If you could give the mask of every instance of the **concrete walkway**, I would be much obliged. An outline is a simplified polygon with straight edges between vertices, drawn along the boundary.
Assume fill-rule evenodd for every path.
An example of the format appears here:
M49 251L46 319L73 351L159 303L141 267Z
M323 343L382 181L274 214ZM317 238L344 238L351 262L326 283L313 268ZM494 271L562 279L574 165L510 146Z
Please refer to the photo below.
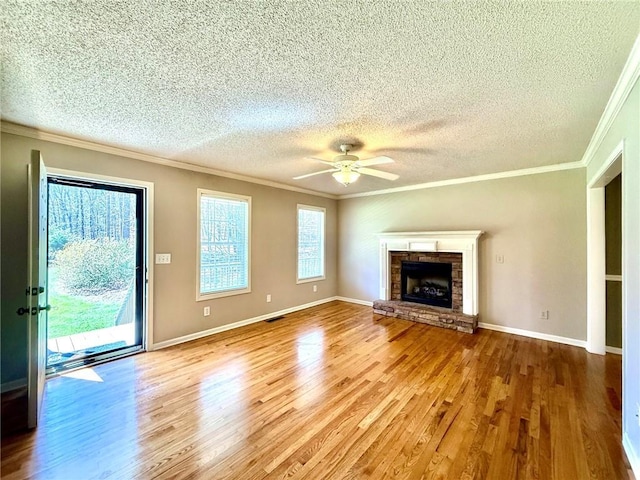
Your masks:
M124 342L128 345L133 345L135 341L135 326L133 322L128 324L115 326L76 334L68 336L59 337L48 340L48 347L50 354L60 354L76 352L118 342Z

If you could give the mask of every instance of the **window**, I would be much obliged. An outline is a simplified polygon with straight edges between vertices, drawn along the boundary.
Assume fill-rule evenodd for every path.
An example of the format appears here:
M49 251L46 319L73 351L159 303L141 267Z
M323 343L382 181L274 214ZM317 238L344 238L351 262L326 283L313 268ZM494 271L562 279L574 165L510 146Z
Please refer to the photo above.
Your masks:
M297 275L297 283L316 280L324 278L325 272L325 208L302 205L298 205L298 222Z
M198 253L197 300L202 300L250 292L250 221L251 197L198 189Z

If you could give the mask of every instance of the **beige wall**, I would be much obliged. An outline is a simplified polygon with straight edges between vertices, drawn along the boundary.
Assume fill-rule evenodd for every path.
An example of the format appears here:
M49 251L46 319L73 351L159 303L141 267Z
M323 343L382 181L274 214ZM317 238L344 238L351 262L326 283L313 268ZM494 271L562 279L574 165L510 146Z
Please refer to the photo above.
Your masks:
M172 253L172 264L155 266L154 285L154 343L160 342L291 307L334 296L337 292L337 201L329 199L155 164L48 142L2 133L1 202L2 218L2 382L23 378L26 374L26 322L14 312L22 304L26 282L27 196L26 166L32 149L40 149L47 166L52 167L154 182L155 193L154 218L155 222L154 241L155 252ZM252 196L251 293L196 303L196 277L197 187ZM326 239L326 280L315 282L319 290L314 294L311 283L296 285L296 207L298 203L321 206L327 208ZM211 317L204 317L202 308L211 305ZM272 294L272 303L266 303L266 293Z
M379 266L377 233L388 232L454 230L484 230L479 246L479 263L480 321L505 326L581 340L586 340L586 224L585 169L550 173L343 200L339 201L339 295L369 301L379 298ZM540 310L549 310L549 320L540 319ZM496 255L504 255L504 263L497 264Z

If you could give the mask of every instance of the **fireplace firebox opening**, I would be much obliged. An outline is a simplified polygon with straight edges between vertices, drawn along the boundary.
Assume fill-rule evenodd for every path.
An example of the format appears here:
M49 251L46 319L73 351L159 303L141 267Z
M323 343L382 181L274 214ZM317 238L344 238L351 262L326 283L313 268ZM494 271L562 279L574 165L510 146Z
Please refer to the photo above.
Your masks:
M401 297L403 301L406 301L447 308L452 308L452 263L422 262L402 261L401 266Z

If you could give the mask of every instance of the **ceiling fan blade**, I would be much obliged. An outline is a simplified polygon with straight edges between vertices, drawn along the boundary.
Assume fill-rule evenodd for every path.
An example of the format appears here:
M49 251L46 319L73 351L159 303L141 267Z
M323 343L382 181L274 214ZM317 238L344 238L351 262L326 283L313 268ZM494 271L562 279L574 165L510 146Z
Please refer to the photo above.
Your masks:
M317 175L331 172L338 171L338 169L332 168L333 169L329 169L312 173L299 176L295 177L292 178L295 180L297 180Z
M334 162L329 161L325 160L315 157L305 157L305 159L314 161L329 165L334 165Z
M358 165L363 166L381 165L382 164L394 163L394 160L389 157L385 156L377 156L375 157L370 158L363 160L359 160L357 161Z
M416 148L408 147L390 147L386 148L381 148L372 152L380 151L386 153L392 152L396 152L414 154L419 154L430 155L436 153L436 151L432 149L424 147L414 147Z
M367 168L358 168L356 171L359 173L389 180L395 180L399 178L398 175L373 169Z

